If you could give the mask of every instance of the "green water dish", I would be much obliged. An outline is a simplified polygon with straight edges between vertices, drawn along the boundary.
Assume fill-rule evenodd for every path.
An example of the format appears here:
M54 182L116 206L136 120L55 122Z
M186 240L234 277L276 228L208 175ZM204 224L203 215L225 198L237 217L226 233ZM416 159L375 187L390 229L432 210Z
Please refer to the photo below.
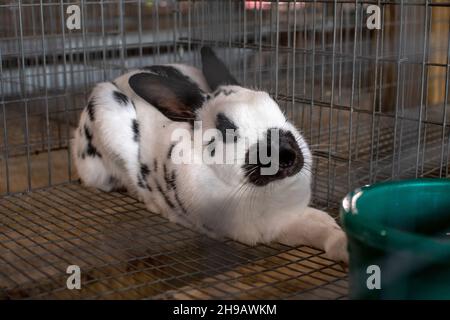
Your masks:
M380 183L356 189L345 197L341 205L341 221L348 238L348 248L350 257L349 268L349 284L350 298L355 299L450 299L450 179L416 179L411 180Z

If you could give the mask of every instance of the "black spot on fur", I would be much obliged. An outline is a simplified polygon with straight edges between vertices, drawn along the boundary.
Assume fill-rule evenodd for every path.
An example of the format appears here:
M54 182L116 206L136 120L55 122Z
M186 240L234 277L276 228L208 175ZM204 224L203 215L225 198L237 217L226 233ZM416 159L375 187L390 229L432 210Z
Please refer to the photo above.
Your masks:
M158 190L160 192L168 206L172 209L176 208L175 207L175 206L167 196L162 188L156 180L157 191Z
M153 167L154 165L154 170L155 172L158 171L158 163L156 157L154 160Z
M176 144L174 143L170 145L167 155L167 159L170 159L172 155L173 150Z
M174 170L171 172L170 179L170 184L171 188L174 192L174 197L176 202L178 206L186 216L187 212L188 213L181 200L179 197L177 190L176 179L177 179L176 174L176 173Z
M114 187L110 190L113 192L123 192L121 193L127 192L127 188L121 185L118 179L113 176L110 176L108 180L108 183Z
M138 180L137 185L141 188L146 188L147 184L145 183L144 182L144 181L141 175L138 175L137 178L137 182Z
M166 165L167 164L163 164L163 172L164 182L166 186L166 193L156 179L154 179L156 184L157 190L159 191L170 208L175 209L177 206L184 214L188 214L186 209L181 201L177 192L176 179L176 173L173 169L170 173ZM173 196L175 203L170 200L168 194L172 194L170 193L173 192ZM155 160L155 166L157 163Z
M175 192L175 199L179 207L185 215L188 213L188 212L181 201L177 192Z
M102 156L93 144L92 139L93 141L93 134L85 124L84 129L84 133L86 137L87 141L86 154L88 156L95 157L97 156L101 158Z
M167 169L167 166L164 164L163 166L164 180L166 184L168 190L175 190L176 188L174 181L175 175L174 171L172 171L172 177L169 173Z
M88 141L88 142L92 141L93 135L90 131L88 127L85 124L84 128L84 132L86 137Z
M147 179L148 175L150 174L150 170L146 164L142 163L141 163L140 167L140 171L137 177L137 183L139 187L149 189L147 190L152 191L148 184Z
M237 127L234 122L227 117L224 113L220 113L217 115L216 122L216 128L221 132L223 139L224 143L233 141L236 142L238 137L236 132L237 128Z
M187 211L184 206L180 199L177 191L176 180L176 174L175 170L173 170L169 173L166 166L164 164L164 176L165 182L167 186L167 189L173 191L174 193L175 202L185 215L186 213L187 215Z
M113 97L116 102L124 106L128 104L129 100L127 96L124 94L118 91L113 91Z
M133 135L133 140L136 142L138 142L140 137L140 132L138 120L134 119L132 121L132 129L134 136Z
M88 143L87 147L86 152L88 156L95 157L97 156L101 158L102 156L98 151L95 146L92 145L92 143Z
M94 101L91 99L86 107L86 108L88 115L90 121L94 121L95 118Z
M150 174L150 170L146 164L141 164L140 169L141 174L144 179Z

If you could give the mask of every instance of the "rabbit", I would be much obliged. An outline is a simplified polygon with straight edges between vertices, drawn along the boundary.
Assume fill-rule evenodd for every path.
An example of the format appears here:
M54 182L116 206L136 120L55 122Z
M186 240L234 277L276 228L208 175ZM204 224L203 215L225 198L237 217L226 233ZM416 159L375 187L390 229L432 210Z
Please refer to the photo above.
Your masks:
M201 51L202 69L180 64L156 65L128 72L111 82L100 83L95 86L81 115L79 125L75 132L72 146L75 166L81 180L85 185L107 191L124 189L144 202L149 211L161 214L170 220L217 238L225 237L251 245L276 241L290 246L307 245L323 250L327 258L346 263L348 259L346 235L332 217L323 211L310 207L312 156L307 143L299 131L287 120L277 104L267 92L242 87L210 47L203 47ZM196 160L205 153L213 154L245 139L248 146L243 156L236 157L231 164L197 162L189 163L174 161L175 150L188 150ZM267 139L274 128L279 131L278 164L279 168L275 175L263 175L262 170L268 166L258 158L251 164L248 159L250 150L271 146ZM224 133L227 139L214 137L196 149L192 147L191 139L173 139L174 133L182 130L194 136L209 129ZM229 132L235 133L230 140Z

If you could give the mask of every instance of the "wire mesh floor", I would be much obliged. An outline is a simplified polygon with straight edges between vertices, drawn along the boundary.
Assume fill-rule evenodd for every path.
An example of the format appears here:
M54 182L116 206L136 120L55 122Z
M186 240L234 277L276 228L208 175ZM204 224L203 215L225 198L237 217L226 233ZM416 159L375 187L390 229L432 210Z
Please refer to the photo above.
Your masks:
M161 216L147 211L143 204L125 194L100 192L74 183L0 198L0 299L30 298L35 299L65 299L76 298L125 299L136 298L159 299L323 299L341 299L346 297L348 291L346 273L341 266L323 257L320 251L305 246L294 248L278 244L250 247L230 240L222 241L214 240L168 221ZM81 270L81 290L69 290L66 286L67 277L66 270L69 265L78 265Z

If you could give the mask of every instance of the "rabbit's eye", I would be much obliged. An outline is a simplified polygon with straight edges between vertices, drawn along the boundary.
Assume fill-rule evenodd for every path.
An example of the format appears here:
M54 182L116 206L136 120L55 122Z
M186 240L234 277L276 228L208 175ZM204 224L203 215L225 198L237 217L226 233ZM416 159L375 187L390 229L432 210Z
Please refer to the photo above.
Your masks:
M220 112L217 116L216 121L216 127L221 133L223 138L223 142L226 143L232 142L236 143L238 138L237 131L238 128L232 120L228 118L225 114L221 113Z

